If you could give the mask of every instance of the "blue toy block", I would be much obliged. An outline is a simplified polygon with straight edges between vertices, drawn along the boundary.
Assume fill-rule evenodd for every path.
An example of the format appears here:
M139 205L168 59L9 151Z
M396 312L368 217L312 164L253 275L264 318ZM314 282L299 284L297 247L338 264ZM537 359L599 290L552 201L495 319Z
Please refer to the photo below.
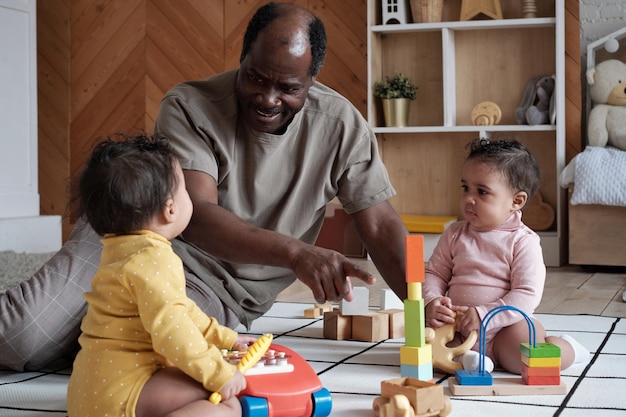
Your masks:
M431 362L427 364L420 365L418 366L414 365L402 364L400 366L400 373L402 377L408 377L416 379L423 381L429 381L433 380L433 367Z
M461 385L482 386L488 386L493 385L493 380L492 376L489 372L485 371L471 370L458 370L455 374L456 381Z

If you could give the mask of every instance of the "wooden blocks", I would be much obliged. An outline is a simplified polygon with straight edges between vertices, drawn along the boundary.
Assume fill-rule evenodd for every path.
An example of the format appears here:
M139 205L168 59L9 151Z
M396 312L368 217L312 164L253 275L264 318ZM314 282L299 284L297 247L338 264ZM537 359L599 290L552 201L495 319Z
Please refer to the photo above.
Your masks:
M340 310L342 315L364 315L368 314L369 310L369 292L368 288L364 287L354 287L352 290L352 294L353 298L352 301L341 300L340 305Z
M387 310L379 310L379 313L388 315L389 319L389 338L393 339L405 337L405 332L404 313L403 309L389 309Z
M424 299L414 300L407 300L405 302L405 306L404 310L405 314L405 343L409 346L420 347L425 345L425 323L423 319L419 319L419 317L423 317L424 311Z
M352 339L361 341L376 342L389 338L389 315L378 313L379 312L374 312L367 315L357 315L352 317Z
M325 338L336 340L355 340L369 342L376 342L390 338L398 338L404 336L404 312L399 309L394 309L375 311L369 311L369 290L365 287L353 287L353 298L351 302L342 301L339 310L335 310L324 313L323 332Z
M405 237L405 255L406 271L405 271L407 283L418 282L420 283L424 281L424 271L423 236L419 235L409 235Z
M340 340L347 340L351 338L352 334L352 316L342 316L338 310L332 310L334 311L324 313L323 326L323 335L325 339Z
M430 233L439 234L444 232L448 226L459 219L455 216L439 216L419 215L399 214L408 231L414 233Z
M314 307L308 308L304 310L304 314L305 318L317 318L322 317L325 312L332 311L333 309L332 304L328 302L327 302L323 304L316 303Z
M426 343L425 338L424 303L421 286L424 279L425 272L423 250L423 235L407 235L405 239L405 254L407 291L408 297L404 302L405 345L400 349L400 370L401 376L414 378L419 380L428 381L433 379L432 346Z
M372 311L362 315L344 315L338 310L324 313L323 333L324 338L336 340L353 340L369 342L375 342L391 338L401 338L404 334L404 314L402 310L390 310Z
M383 288L380 292L380 310L399 309L403 309L403 302L392 290L387 288Z
M522 379L526 385L561 385L560 376L561 352L559 347L550 343L537 343L535 347L527 343L522 343L520 346L522 365Z
M456 378L448 380L448 385L452 394L457 396L468 395L526 395L563 394L567 393L567 387L560 379L561 352L559 347L550 343L535 343L535 328L532 322L524 312L512 306L500 306L491 309L483 319L487 320L503 311L517 311L525 317L529 326L530 339L533 343L524 343L520 344L522 368L521 378L493 378L489 372L484 371L482 362L480 370L462 370L456 371ZM481 335L480 354L484 354L484 339ZM481 333L485 329L481 323Z

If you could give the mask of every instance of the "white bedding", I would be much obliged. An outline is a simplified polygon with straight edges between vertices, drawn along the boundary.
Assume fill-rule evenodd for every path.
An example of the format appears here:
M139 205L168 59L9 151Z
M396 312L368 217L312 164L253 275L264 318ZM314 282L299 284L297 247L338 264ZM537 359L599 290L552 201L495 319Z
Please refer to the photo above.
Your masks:
M584 151L578 154L563 171L560 178L560 185L565 188L574 183L571 204L595 204L613 206L626 206L626 152L612 147L595 147L587 146Z

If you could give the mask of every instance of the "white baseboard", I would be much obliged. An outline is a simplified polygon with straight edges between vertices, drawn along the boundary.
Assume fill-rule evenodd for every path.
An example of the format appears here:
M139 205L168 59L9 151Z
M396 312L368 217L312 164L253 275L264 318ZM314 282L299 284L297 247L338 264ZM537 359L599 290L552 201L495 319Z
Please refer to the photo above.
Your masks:
M0 250L10 250L20 253L41 253L58 251L62 245L62 225L61 216L55 215L49 216L16 217L8 218L0 218Z

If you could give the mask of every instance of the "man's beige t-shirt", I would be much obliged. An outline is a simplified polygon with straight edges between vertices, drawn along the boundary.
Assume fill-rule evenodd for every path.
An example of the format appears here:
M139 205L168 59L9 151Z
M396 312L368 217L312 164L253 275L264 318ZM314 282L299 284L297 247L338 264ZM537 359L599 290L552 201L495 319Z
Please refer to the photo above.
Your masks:
M185 170L197 170L211 175L217 180L219 205L255 226L271 230L311 243L315 242L323 222L327 204L336 196L349 214L368 208L391 197L395 193L379 155L375 136L362 116L351 103L331 89L319 83L313 85L303 108L294 118L283 135L275 135L253 131L240 120L235 91L236 69L201 81L185 82L174 87L163 98L156 124L156 132L170 138ZM175 249L187 267L202 279L239 317L246 326L269 309L278 293L295 280L292 270L259 265L229 263L218 260L185 241L179 239L174 242Z

